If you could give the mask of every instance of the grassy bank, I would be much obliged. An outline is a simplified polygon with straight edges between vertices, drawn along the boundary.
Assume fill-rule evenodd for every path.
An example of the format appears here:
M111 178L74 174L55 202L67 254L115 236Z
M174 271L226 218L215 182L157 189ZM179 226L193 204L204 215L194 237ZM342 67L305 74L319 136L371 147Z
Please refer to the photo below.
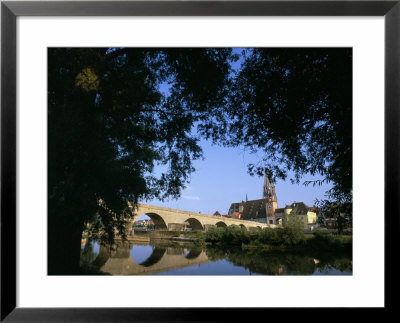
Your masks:
M241 247L244 249L258 249L283 251L288 250L305 250L348 251L352 251L352 235L341 235L330 233L317 232L309 234L304 234L302 229L296 226L288 226L280 228L268 228L258 231L250 231L233 225L225 228L217 227L211 227L207 232L197 231L158 231L146 234L152 237L151 238L171 240L179 239L183 240L190 240L197 244L202 244L231 247Z
M343 250L352 250L352 235L338 235L330 233L324 233L316 232L312 234L304 234L301 228L294 226L290 226L272 229L268 228L258 231L248 231L235 226L231 226L227 228L221 228L213 227L204 234L204 241L210 244L228 246L241 246L246 249L257 248L261 248L269 250L296 250L300 249L336 251Z

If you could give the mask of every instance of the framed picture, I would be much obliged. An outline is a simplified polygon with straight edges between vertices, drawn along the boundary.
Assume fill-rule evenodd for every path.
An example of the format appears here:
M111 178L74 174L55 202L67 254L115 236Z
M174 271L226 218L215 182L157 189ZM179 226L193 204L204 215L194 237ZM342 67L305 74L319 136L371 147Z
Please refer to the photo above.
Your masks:
M1 5L1 257L1 320L7 322L31 321L78 322L91 321L166 321L233 320L239 311L263 315L268 308L331 307L361 307L390 308L388 284L392 247L388 239L398 233L399 151L400 1L195 1L41 1L3 1ZM348 126L351 159L341 156L341 162L350 161L352 171L347 176L352 194L352 232L343 209L331 211L331 204L310 207L300 201L278 207L280 192L270 169L285 178L285 167L262 167L262 200L244 193L242 201L232 200L228 211L182 212L183 206L137 204L127 205L134 215L147 214L133 223L112 211L103 198L109 194L127 199L122 190L136 191L142 175L132 184L123 172L109 173L99 170L108 163L90 162L97 170L96 183L110 184L96 200L96 218L85 219L83 232L78 232L81 251L78 272L70 265L72 258L56 256L69 245L51 247L52 236L66 240L74 226L48 219L47 209L73 213L80 210L58 202L53 205L51 197L64 198L51 183L60 161L52 154L62 142L61 152L71 148L80 157L89 149L102 149L103 156L112 153L88 139L100 117L89 124L76 113L66 123L67 114L52 116L51 109L78 106L89 97L100 110L107 99L114 108L100 121L118 123L118 130L125 126L122 114L112 112L123 104L133 110L125 100L137 94L125 94L117 85L132 82L123 73L141 73L130 87L148 91L142 107L150 110L144 116L158 127L151 135L164 136L160 142L174 142L178 122L186 122L182 114L173 116L173 122L161 122L164 111L174 110L174 104L203 106L190 111L197 115L191 122L204 123L198 132L220 141L227 112L214 110L211 118L203 111L212 102L208 96L216 89L222 89L211 100L215 106L218 97L230 108L229 113L243 124L249 122L233 106L233 102L250 104L241 88L252 84L265 94L270 83L253 82L261 56L275 72L280 69L278 60L295 61L294 56L304 65L301 73L309 75L310 95L299 81L294 107L307 99L322 106L325 98L312 96L320 75L317 66L333 65L328 81L339 96L351 97L351 110L331 125ZM287 240L291 213L301 220L302 234L307 231L314 237L318 212L337 212L334 218L324 219L325 230L351 232L352 258L344 257L336 269L328 264L322 269L314 255L288 270L287 263L293 263L293 259L277 260L279 265L260 268L259 254L250 260L237 254L222 259L230 264L223 273L206 270L210 259L220 257L217 251L203 254L206 260L201 261L202 249L182 247L185 239L196 239L192 231L211 232L213 227L232 225L251 248L262 239L253 231L277 228ZM140 245L154 227L173 232L167 239L181 240L179 246L155 246L137 271L136 263L124 261L133 257L132 245L107 245L110 236L127 234ZM188 172L192 165L180 163L185 157L197 154L193 142L185 136L186 144L169 147L168 164L176 153L175 172ZM219 82L227 58L234 67L236 62L247 61L247 70L223 86ZM138 154L137 138L129 142L130 133L115 138L119 166L131 155L123 149L125 144ZM71 60L79 60L82 66L73 73L73 94L63 87ZM65 134L80 122L85 123L84 130L70 148ZM153 100L162 101L152 89L152 83L160 85L165 92L162 111L154 111ZM290 166L318 170L329 171L313 159ZM252 135L240 137L239 124L235 123L229 140L254 145L246 141ZM174 189L184 188L183 184L165 186L166 176L164 180L150 179L174 197ZM182 198L200 205L204 201L187 186ZM156 266L167 254L175 265L164 270ZM285 66L277 80L281 84L295 72ZM155 277L148 275L172 269L175 277ZM229 84L234 95L227 102L220 98ZM302 115L292 109L282 112L290 125L291 117ZM185 90L188 83L202 95L198 97ZM148 142L143 145L156 145L152 153L165 154L158 144ZM114 179L124 187L110 193ZM134 58L136 69L131 71L125 61ZM75 190L77 202L88 190ZM275 130L289 132L292 127L283 124ZM128 277L105 277L99 274L136 275ZM85 60L103 62L92 69ZM183 269L195 265L199 276ZM184 254L182 266L177 263L176 253ZM282 136L277 142L281 150L287 137ZM333 301L321 298L328 289ZM176 92L168 90L168 83L182 90ZM275 85L271 90L277 95L282 86ZM176 80L170 75L173 68L178 70ZM109 91L115 91L115 97L106 98ZM258 123L255 113L249 125ZM91 242L96 237L104 248ZM271 99L278 111L280 101ZM309 55L317 57L307 66ZM334 275L316 278L310 274ZM278 246L295 244L293 239ZM334 64L324 60L335 56ZM140 168L148 167L144 157ZM92 267L94 256L100 265ZM369 292L361 291L368 282ZM322 131L311 142L317 143ZM211 55L214 66L206 61ZM100 70L102 74L101 86L98 76ZM302 138L312 138L309 132ZM183 147L191 152L186 156ZM213 78L205 81L212 72Z

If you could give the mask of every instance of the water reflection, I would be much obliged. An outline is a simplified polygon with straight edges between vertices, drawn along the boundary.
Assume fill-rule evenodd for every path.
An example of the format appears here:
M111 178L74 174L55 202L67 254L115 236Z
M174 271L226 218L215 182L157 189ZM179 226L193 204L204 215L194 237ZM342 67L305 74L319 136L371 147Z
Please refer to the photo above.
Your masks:
M134 245L130 251L130 254L135 263L141 264L141 263L145 262L145 260L149 258L149 257L152 253L155 247L151 245Z
M352 274L352 259L351 254L335 254L324 252L320 253L318 252L311 254L302 254L287 252L271 252L258 249L242 250L241 248L226 250L214 247L215 248L207 248L207 254L209 258L214 260L221 259L226 259L234 265L246 268L253 273L257 273L265 275L302 275L323 274L327 275L338 274Z
M352 264L351 255L334 255L325 253L308 255L304 254L300 255L288 252L270 252L258 249L245 250L240 248L232 248L226 249L219 247L201 247L191 243L163 242L154 243L124 242L120 241L112 246L104 246L94 242L89 242L84 245L81 256L82 263L95 267L99 272L114 275L147 275L151 274L184 275L319 275L352 275Z

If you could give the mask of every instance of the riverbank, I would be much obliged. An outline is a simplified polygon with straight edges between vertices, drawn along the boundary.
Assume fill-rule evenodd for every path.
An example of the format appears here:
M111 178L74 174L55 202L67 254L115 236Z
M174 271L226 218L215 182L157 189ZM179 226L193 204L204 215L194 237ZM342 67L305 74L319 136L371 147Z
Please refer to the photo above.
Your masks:
M235 227L229 227L227 228L213 228L205 233L204 237L204 241L213 245L224 246L240 246L245 249L251 249L278 250L283 251L290 250L297 251L312 250L339 251L352 252L352 234L338 234L323 232L319 232L304 234L301 228L291 227L286 227L274 229L266 229L259 231L251 232Z
M81 275L148 275L152 274L179 275L315 275L352 275L352 259L351 254L341 252L315 251L305 250L301 251L287 250L268 250L262 247L250 248L239 246L222 246L208 243L198 244L189 242L175 241L168 238L155 240L150 243L144 244L118 243L112 246L99 247L99 243L91 243L86 245L86 249L81 259Z
M160 241L183 242L189 242L198 245L206 245L224 247L240 247L243 249L258 249L268 251L291 251L295 252L316 251L343 252L348 253L352 253L352 234L338 234L325 232L305 233L294 228L288 228L268 229L252 232L236 227L229 227L227 228L213 228L206 232L198 231L157 231L135 232L134 235L127 238L128 242L136 244L145 244Z
M294 229L269 229L255 232L251 232L234 227L232 228L219 228L207 232L197 231L190 231L186 232L178 231L162 231L142 232L128 239L129 241L138 242L147 242L161 240L166 240L180 242L192 242L199 245L232 246L238 246L244 249L262 249L268 251L302 251L307 250L311 251L316 250L352 252L352 235L348 234L322 233L318 232L305 234Z
M305 240L300 243L296 244L286 244L260 243L256 241L249 242L248 244L242 244L242 249L262 249L270 251L315 251L344 252L352 252L352 235L337 235L330 233L328 233L323 236L311 234L307 234Z
M204 240L205 233L200 231L184 231L186 232L178 231L139 231L135 231L134 236L128 237L128 241L142 241L163 240L167 240L189 242L199 242Z

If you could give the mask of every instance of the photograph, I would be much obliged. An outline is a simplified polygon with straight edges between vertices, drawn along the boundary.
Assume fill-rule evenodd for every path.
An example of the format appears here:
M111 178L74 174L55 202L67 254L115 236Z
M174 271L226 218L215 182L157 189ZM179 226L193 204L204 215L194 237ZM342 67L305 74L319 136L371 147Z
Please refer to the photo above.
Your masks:
M4 0L1 4L1 234L0 322L198 322L202 321L229 322L268 316L272 312L303 312L369 309L376 310L377 318L394 308L390 291L396 280L392 278L394 238L398 236L399 182L400 58L400 0L235 1L231 0L99 1L28 1Z
M90 275L261 276L353 275L353 47L47 47L47 275Z

